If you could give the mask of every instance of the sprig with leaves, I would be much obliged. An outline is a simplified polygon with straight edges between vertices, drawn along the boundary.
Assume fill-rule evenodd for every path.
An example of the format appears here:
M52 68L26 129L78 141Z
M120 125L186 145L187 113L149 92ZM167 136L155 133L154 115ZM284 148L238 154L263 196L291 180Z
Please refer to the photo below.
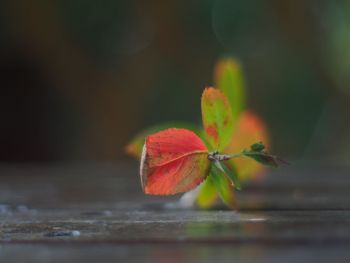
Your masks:
M187 192L199 186L196 192L196 203L203 208L207 208L213 205L219 196L228 207L235 208L234 189L241 190L241 179L249 177L243 172L251 170L256 173L261 169L251 163L255 161L266 166L277 167L280 163L287 163L279 158L268 153L265 146L261 141L267 138L266 132L258 118L250 113L244 110L244 97L243 78L238 64L232 60L222 60L216 67L215 79L219 89L209 87L204 90L201 100L202 117L203 129L189 129L190 125L178 124L174 126L179 128L171 128L167 125L151 128L137 136L127 147L128 153L141 158L140 172L142 188L146 194L165 195ZM250 146L235 153L231 153L243 144L249 142ZM248 164L241 160L240 159L252 159Z

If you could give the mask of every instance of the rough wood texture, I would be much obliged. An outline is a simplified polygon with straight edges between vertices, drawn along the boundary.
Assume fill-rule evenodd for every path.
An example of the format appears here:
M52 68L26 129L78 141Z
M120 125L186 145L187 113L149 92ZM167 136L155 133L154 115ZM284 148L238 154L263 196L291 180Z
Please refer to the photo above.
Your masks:
M179 209L176 201L178 197L160 197L144 196L141 191L136 163L118 163L114 164L90 164L42 166L29 165L23 166L1 166L0 204L0 262L114 262L118 261L141 262L214 262L305 262L311 260L321 262L350 262L350 186L349 169L326 167L302 167L297 165L272 171L264 181L248 185L238 195L239 211L224 210L219 207L215 210L207 211Z

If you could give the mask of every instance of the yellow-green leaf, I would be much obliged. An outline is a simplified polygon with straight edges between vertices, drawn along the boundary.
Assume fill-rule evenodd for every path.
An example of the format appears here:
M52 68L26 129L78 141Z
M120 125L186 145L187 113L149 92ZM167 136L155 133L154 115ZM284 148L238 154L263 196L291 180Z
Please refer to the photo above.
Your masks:
M211 176L210 174L205 181L199 186L199 190L197 194L196 201L197 205L201 208L207 209L212 207L215 203L217 201L218 197L217 191L212 181Z
M231 106L234 121L238 120L239 115L245 106L245 94L244 79L241 67L239 63L233 59L229 58L224 58L226 59L222 59L216 64L214 73L215 85L219 89L227 96Z
M226 96L220 91L211 87L204 89L201 100L202 116L203 125L206 135L206 137L211 146L211 150L215 150L222 151L231 139L232 134L234 126L233 117L229 102Z
M225 176L225 174L214 165L211 165L211 170L210 175L207 180L211 180L213 185L214 185L220 197L225 204L229 207L234 209L236 206L234 191L231 181Z

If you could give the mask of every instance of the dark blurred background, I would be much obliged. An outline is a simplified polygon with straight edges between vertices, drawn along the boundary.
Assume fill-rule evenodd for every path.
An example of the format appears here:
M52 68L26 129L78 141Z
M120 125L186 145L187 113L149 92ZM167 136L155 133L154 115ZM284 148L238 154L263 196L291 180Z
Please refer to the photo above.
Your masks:
M200 97L203 87L213 83L212 71L216 61L223 56L233 56L241 62L246 78L249 107L260 114L269 128L274 151L293 159L348 164L350 152L350 1L304 0L191 0L177 1L171 0L128 1L106 0L102 1L88 0L1 0L0 8L0 162L34 162L92 160L112 160L124 158L124 146L135 133L144 127L168 120L178 120L200 122Z

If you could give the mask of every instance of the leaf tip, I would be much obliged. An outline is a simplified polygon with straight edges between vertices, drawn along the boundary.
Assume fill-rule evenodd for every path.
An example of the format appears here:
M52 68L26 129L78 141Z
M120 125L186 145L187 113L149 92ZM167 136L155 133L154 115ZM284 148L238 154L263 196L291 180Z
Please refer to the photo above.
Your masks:
M214 73L214 75L215 79L219 79L225 71L226 70L237 71L241 71L241 64L235 59L231 57L226 57L228 58L223 58L219 59L215 66Z
M133 143L132 142L128 144L124 147L124 152L128 155L135 158L139 158L140 157L139 152L137 146Z

